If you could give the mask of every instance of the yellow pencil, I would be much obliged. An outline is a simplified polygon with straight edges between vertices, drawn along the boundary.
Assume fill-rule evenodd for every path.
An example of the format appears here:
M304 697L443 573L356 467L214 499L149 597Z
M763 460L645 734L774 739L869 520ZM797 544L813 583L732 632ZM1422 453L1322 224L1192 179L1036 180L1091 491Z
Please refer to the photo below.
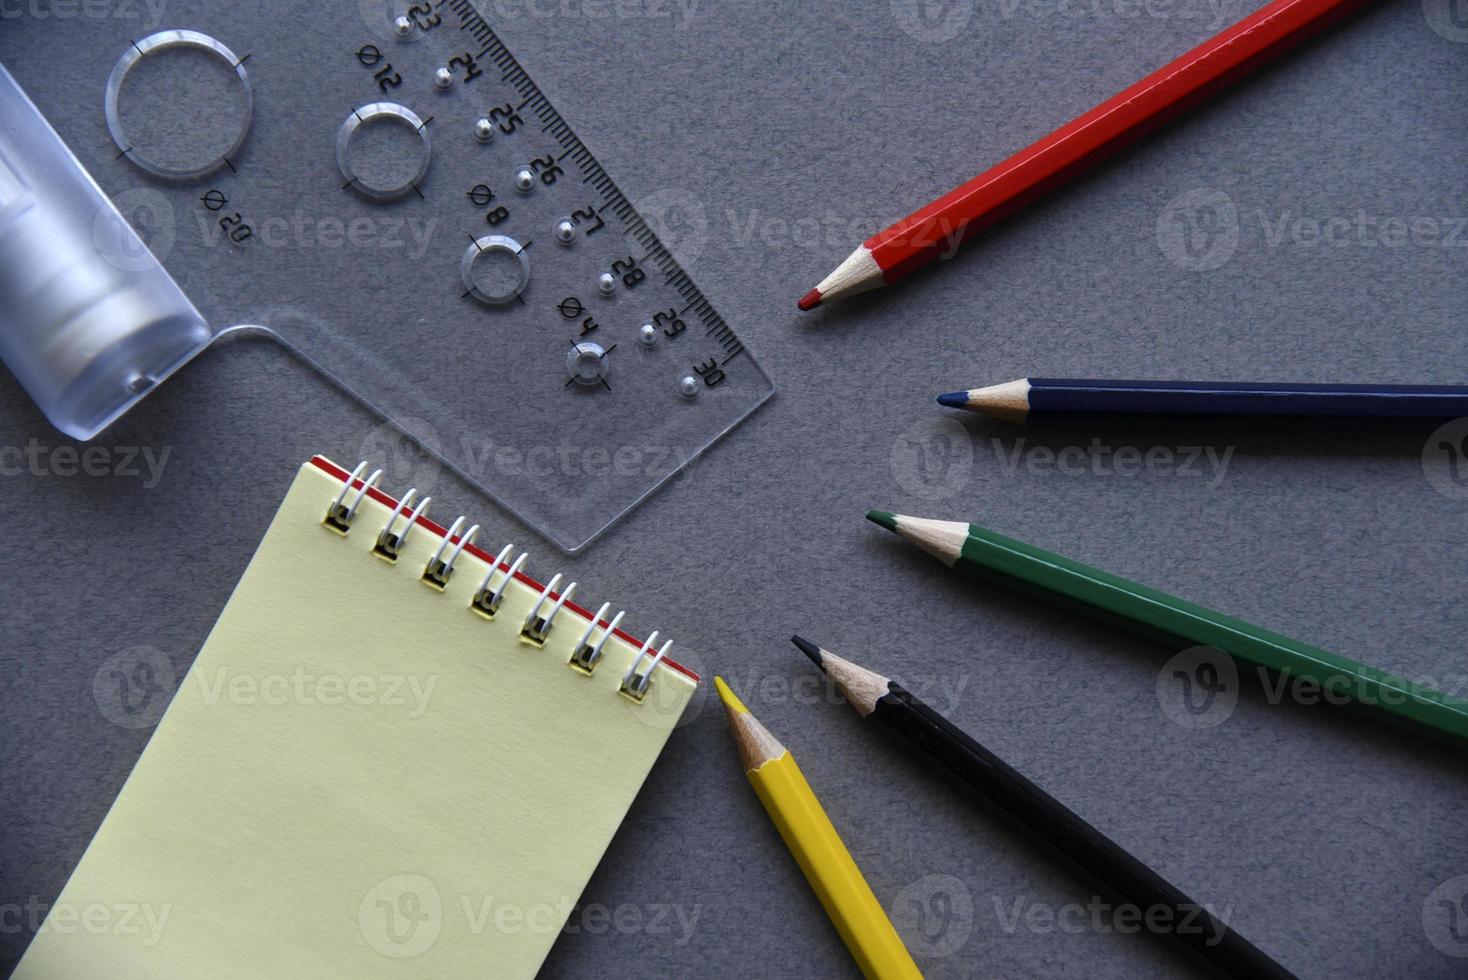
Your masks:
M737 698L722 679L715 676L715 686L726 709L748 779L865 977L874 980L893 978L920 978L921 974L791 755Z

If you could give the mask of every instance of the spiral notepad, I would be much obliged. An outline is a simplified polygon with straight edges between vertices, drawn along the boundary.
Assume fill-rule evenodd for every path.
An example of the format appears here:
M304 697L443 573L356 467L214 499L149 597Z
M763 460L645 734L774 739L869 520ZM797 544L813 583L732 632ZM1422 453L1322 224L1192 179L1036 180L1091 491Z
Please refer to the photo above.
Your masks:
M576 585L541 584L523 574L524 555L480 550L462 517L446 530L426 519L429 500L384 495L362 465L350 474L320 456L302 467L253 559L138 763L14 975L21 978L194 978L531 976L537 971L697 685L696 677L666 657L668 648L620 632L607 604L593 615L569 600ZM114 909L133 928L83 929L85 909Z

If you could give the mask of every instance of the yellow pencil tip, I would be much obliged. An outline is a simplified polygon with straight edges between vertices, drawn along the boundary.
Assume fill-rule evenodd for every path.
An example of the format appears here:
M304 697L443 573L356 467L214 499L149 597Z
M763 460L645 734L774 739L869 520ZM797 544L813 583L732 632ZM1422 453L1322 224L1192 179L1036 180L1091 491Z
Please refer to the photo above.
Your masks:
M721 700L730 713L736 714L747 713L747 709L720 676L716 675L714 679L715 687Z

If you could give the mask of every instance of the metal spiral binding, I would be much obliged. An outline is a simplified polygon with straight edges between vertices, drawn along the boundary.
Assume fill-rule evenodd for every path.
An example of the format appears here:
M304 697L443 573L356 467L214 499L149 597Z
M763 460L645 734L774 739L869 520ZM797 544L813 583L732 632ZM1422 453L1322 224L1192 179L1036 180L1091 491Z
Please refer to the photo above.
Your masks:
M625 614L625 610L618 612L611 620L594 646L590 643L590 639L598 624L603 621L612 604L608 602L603 604L599 611L593 616L569 661L571 666L589 675L593 672L602 653L602 649L609 638L614 632Z
M562 579L562 575L557 573L545 586L522 626L521 637L537 645L543 646L553 624L554 619L577 586L577 582L572 582L559 596L550 611L544 616L538 615L547 599Z
M364 459L352 472L344 483L342 489L329 508L324 521L328 526L343 534L349 530L351 522L359 506L371 487L375 485L382 475L382 469L375 469L364 482L349 507L343 503L352 485L365 470L368 464Z
M425 515L432 498L426 496L407 516L405 525L401 533L395 533L393 529L398 518L417 493L416 488L410 488L398 503L387 523L379 533L373 550L376 555L390 562L396 562L400 550L405 543L420 516Z
M522 552L508 568L498 586L491 591L490 583L496 571L503 566L509 554L513 553L513 544L507 544L501 551L482 580L471 603L471 608L488 619L493 619L495 615L506 588L528 559L528 552Z
M525 565L529 554L523 551L509 563L515 545L507 544L499 551L476 590L469 609L492 621L509 585ZM454 520L425 566L420 581L441 592L445 589L460 555L472 543L482 528L476 524L459 534L467 521L463 515ZM426 514L432 497L424 497L415 507L409 508L418 491L412 487L400 499L373 544L373 554L395 563L419 517ZM564 576L556 574L542 589L520 629L521 639L543 648L560 611L570 599L578 584L572 581L562 592L555 591ZM591 617L567 664L587 677L593 674L606 645L625 615L625 609L606 621L612 604L607 602ZM360 505L382 475L382 469L375 470L364 480L360 480L369 463L363 461L346 477L341 490L328 507L322 524L345 536ZM619 685L619 692L639 704L644 700L657 669L673 644L667 640L649 660L649 654L659 634L655 630L646 640ZM346 502L353 485L362 482L350 504ZM406 522L398 532L394 530L406 510Z
M473 541L480 529L479 525L473 525L458 541L457 545L445 561L442 556L467 519L461 515L454 522L445 535L443 540L425 567L422 577L423 582L442 591L446 586L454 567L454 563L467 545Z
M645 697L653 674L659 664L663 661L673 644L671 640L666 642L653 658L645 671L639 673L638 669L659 633L655 630L644 643L636 658L622 680L620 689L621 693L640 703Z

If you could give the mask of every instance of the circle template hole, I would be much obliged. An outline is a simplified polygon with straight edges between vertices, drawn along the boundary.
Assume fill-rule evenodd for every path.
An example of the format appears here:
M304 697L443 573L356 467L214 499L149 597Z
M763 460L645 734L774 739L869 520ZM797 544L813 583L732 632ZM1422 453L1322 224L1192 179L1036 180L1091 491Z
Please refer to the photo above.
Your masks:
M129 47L114 67L106 88L105 109L109 130L119 150L144 171L169 179L186 179L207 175L219 167L241 147L252 119L253 93L244 67L229 49L211 37L191 31L168 31L156 33Z
M489 235L481 238L470 244L461 261L461 278L469 294L482 303L498 305L514 301L528 284L530 273L528 258L519 243L507 236Z
M339 168L350 187L369 197L382 200L395 198L411 191L426 174L431 156L431 146L423 123L412 111L393 103L374 103L355 110L344 122L338 132L336 149Z

